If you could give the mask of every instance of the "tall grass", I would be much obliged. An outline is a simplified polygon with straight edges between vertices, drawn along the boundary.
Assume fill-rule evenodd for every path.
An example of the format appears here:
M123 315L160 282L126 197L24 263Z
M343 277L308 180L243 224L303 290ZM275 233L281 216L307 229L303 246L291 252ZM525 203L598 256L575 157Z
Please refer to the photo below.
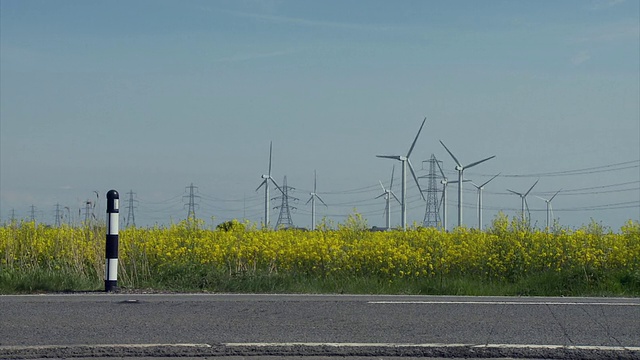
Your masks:
M333 230L325 223L316 231L287 230L275 231L260 229L248 223L230 222L209 230L200 222L183 222L166 227L123 229L120 233L119 276L118 283L121 288L191 291L281 293L352 293L569 296L592 295L640 296L640 224L630 221L616 233L594 223L576 230L562 229L552 232L533 230L521 222L499 215L488 230L482 232L461 227L451 232L416 227L408 231L368 232L363 219L356 214ZM103 225L54 228L23 221L0 227L0 293L99 290L103 287L105 230Z

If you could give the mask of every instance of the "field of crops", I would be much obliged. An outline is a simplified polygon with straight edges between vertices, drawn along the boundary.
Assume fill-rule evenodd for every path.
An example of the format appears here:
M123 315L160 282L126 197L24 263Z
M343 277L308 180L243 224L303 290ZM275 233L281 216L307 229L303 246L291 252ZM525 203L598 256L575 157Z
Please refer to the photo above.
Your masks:
M124 229L120 231L119 265L119 287L124 288L146 288L187 291L302 292L393 293L507 295L609 295L640 296L640 223L630 222L618 231L606 231L595 225L576 230L558 230L551 234L540 230L528 230L516 221L502 217L495 219L492 228L482 232L461 228L449 233L434 229L416 228L409 231L370 232L359 227L357 219L337 228L313 231L291 230L271 231L235 222L210 230L201 223L184 222L166 227ZM69 227L54 228L25 222L0 227L0 292L80 290L97 290L102 289L104 276L105 226Z

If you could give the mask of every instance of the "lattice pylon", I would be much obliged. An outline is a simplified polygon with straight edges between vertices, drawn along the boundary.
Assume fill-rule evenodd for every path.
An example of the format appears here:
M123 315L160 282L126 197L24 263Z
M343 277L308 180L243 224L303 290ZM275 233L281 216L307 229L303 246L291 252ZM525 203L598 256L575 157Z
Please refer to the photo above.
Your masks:
M282 229L293 228L294 226L291 215L291 210L296 208L289 205L289 200L295 201L299 199L292 197L288 195L289 190L294 190L294 188L287 186L287 179L284 175L282 190L282 195L273 199L281 198L281 205L273 208L276 209L280 208L280 211L276 225L275 229Z
M439 227L441 223L440 216L440 208L439 195L441 191L438 188L438 179L436 171L438 161L433 153L428 161L429 163L429 173L425 177L428 181L428 185L425 191L426 195L426 208L423 223L423 227Z

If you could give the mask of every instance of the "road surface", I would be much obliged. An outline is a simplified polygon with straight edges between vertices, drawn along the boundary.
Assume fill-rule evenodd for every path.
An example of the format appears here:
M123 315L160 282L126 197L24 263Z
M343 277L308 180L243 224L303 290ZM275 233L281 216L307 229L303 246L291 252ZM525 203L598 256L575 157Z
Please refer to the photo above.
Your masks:
M92 294L0 296L0 358L99 356L118 354L122 356L157 356L161 355L206 356L291 355L342 356L483 357L502 357L611 358L640 359L640 298L575 298L408 296L297 295L175 294Z

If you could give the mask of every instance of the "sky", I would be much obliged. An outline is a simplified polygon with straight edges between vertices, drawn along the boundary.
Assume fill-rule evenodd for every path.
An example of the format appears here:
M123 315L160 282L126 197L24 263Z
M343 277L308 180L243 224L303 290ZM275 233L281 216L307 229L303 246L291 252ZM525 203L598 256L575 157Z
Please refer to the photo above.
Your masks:
M269 168L269 145L273 142L272 177L281 186L287 176L290 213L295 226L311 227L310 195L317 172L317 192L326 205L316 202L316 221L344 222L350 214L361 213L370 226L385 226L381 181L388 189L393 171L393 192L400 197L401 163L375 155L406 155L422 123L427 118L410 158L417 176L429 176L431 154L438 159L449 182L457 179L456 165L440 141L465 165L496 155L492 159L465 170L464 177L479 185L499 173L483 190L483 226L487 227L500 211L511 218L521 215L521 198L506 189L524 193L536 182L527 199L532 224L543 229L546 224L546 200L561 190L552 202L553 218L561 226L577 228L595 221L616 231L629 220L640 220L640 0L484 1L403 1L359 0L295 1L281 0L200 1L136 0L130 1L0 0L0 223L33 217L43 223L83 221L88 201L92 215L104 220L107 190L114 189L120 193L120 220L142 226L167 225L187 218L192 183L195 216L211 226L234 218L259 223L264 219L264 189L256 190ZM410 173L407 177L407 217L409 224L422 223L428 210ZM469 182L463 184L462 226L478 227L477 190ZM457 225L457 184L449 184L447 191L447 228ZM391 203L392 226L401 225L400 204ZM441 200L440 171L431 198ZM270 210L271 225L275 225L281 210ZM421 189L428 195L428 178L420 178ZM282 200L274 199L269 208L281 206ZM270 198L279 195L272 185Z

